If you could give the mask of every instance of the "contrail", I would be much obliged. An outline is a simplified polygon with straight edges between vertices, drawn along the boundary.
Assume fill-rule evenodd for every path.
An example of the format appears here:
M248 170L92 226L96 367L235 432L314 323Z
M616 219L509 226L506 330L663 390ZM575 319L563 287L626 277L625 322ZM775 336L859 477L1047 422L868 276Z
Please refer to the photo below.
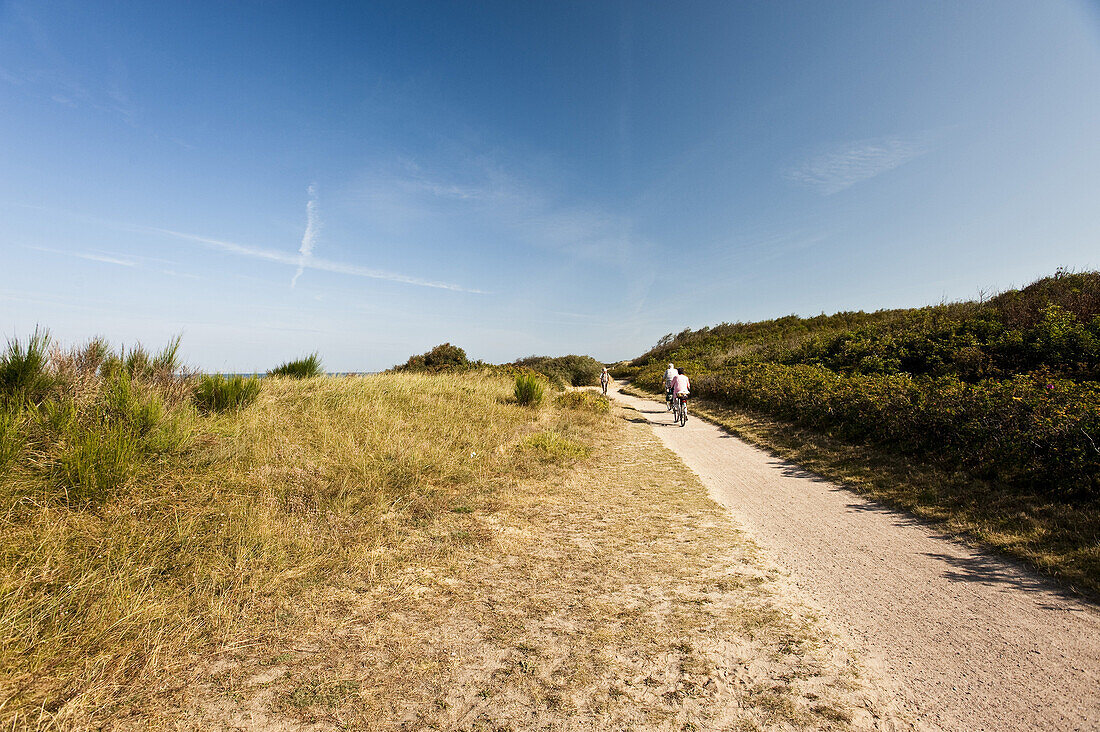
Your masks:
M308 189L309 199L307 203L307 226L303 236L299 250L300 254L298 268L291 281L291 288L294 288L299 277L303 274L306 264L312 257L312 252L315 245L318 225L316 211L316 192L315 185L311 184Z

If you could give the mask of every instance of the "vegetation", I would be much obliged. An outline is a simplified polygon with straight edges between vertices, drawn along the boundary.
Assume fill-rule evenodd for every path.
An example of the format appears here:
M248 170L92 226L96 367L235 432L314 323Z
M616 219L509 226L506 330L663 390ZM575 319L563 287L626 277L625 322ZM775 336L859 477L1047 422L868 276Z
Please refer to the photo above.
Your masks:
M261 386L259 379L252 377L248 378L238 375L228 377L217 374L213 375L203 375L198 378L195 386L194 401L201 411L223 411L242 408L253 402L259 394Z
M268 376L284 376L299 379L318 377L324 374L321 361L317 352L306 357L284 363L268 372Z
M565 408L602 414L610 412L610 401L607 396L590 390L576 390L562 393L557 398L558 404Z
M987 300L912 309L801 318L793 316L757 323L734 323L664 337L652 350L615 371L641 387L657 392L668 361L689 372L695 394L714 403L816 432L838 441L926 465L953 476L956 493L976 492L976 482L993 487L1000 500L984 502L988 509L1030 516L1047 504L1100 507L1100 272L1059 273ZM1027 541L1013 539L1014 553L1026 556L1051 538L1051 529L1032 524ZM1077 547L1097 547L1096 523L1084 529L1076 519L1061 532L1076 532ZM1100 557L1078 557L1073 573L1095 562L1093 586L1100 586Z
M404 365L395 367L393 371L413 371L428 372L459 369L467 367L480 366L480 362L476 363L469 361L464 350L449 343L445 343L436 346L426 353L410 357Z
M534 374L521 374L515 377L514 388L514 395L518 404L525 406L536 407L541 404L544 398L545 388L542 380Z
M544 412L517 409L505 399L512 380L484 376L391 374L383 378L331 379L305 387L294 379L265 381L259 393L257 380L189 376L175 363L175 343L159 355L136 349L111 353L100 340L69 352L53 350L43 363L49 335L42 333L29 342L11 343L0 368L5 377L0 414L0 532L4 537L0 563L0 724L19 728L112 714L110 703L123 688L133 695L180 657L285 627L293 598L331 585L369 586L395 572L392 556L409 532L457 506L481 508L513 474L530 470L531 447L524 445L525 434L549 428L563 437L540 453L539 465L583 452L576 433L546 421Z
M561 390L568 386L580 387L597 385L604 365L589 356L568 355L559 357L537 356L532 356L520 359L515 362L516 366L533 370L546 376L557 389Z

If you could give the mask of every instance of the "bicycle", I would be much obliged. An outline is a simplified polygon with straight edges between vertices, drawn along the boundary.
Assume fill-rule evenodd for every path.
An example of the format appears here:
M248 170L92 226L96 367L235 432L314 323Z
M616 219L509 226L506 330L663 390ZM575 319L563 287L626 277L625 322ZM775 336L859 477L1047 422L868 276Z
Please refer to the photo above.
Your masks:
M667 387L665 391L666 403L666 411L672 411L674 404L673 396L671 387Z
M678 422L681 427L685 426L687 421L687 404L688 400L686 395L682 396L678 394L674 399L674 405L673 409L674 423Z

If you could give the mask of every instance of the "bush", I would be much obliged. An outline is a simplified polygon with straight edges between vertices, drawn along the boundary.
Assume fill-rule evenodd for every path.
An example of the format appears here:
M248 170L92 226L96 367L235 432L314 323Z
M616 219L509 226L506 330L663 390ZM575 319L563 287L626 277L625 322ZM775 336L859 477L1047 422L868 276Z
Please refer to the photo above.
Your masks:
M537 356L532 356L515 361L515 365L533 370L545 375L556 388L563 389L566 385L578 387L598 385L603 366L600 362L589 356L568 355L559 357Z
M300 359L284 363L268 372L268 376L285 376L300 379L316 377L323 375L322 364L318 354L314 353L307 357Z
M394 371L438 371L442 370L467 367L473 365L468 359L464 349L449 343L445 343L436 346L426 353L410 357L405 364L395 367Z
M247 379L239 375L228 377L220 375L204 375L199 378L194 390L194 400L197 407L203 411L216 412L242 408L252 403L259 394L261 386L259 379L252 377Z
M536 407L542 403L544 397L545 389L542 380L533 375L521 375L515 378L514 393L516 400L520 405L532 407Z

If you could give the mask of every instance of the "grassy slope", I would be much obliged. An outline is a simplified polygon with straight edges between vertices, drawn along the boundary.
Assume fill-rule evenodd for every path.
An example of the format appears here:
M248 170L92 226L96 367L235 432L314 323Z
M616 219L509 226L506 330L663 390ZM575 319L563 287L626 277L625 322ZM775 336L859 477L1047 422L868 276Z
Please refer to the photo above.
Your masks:
M105 724L140 729L153 722L219 724L246 708L242 722L267 714L287 720L352 719L371 724L396 714L440 714L457 687L475 702L496 694L519 702L501 707L502 721L519 722L534 704L544 720L575 712L630 716L644 701L647 719L667 719L665 702L651 695L671 646L678 646L683 667L711 673L723 658L690 651L713 642L700 628L740 633L745 664L757 653L783 660L786 682L764 677L725 689L724 702L708 711L680 711L703 719L720 707L761 723L813 721L815 726L841 725L854 708L843 690L853 681L837 651L810 621L789 619L798 609L767 598L778 595L751 560L751 549L733 542L701 488L668 456L665 465L648 460L652 446L621 452L627 434L610 430L607 414L554 402L534 411L511 403L511 381L477 374L390 375L366 378L266 380L257 402L242 411L194 418L193 437L183 451L166 456L99 507L73 508L36 494L20 467L2 483L4 548L0 574L0 725L45 728ZM579 608L577 656L553 661L539 656L553 629L525 632L560 607ZM460 687L434 684L427 670L454 671L438 642L459 653L470 634L490 644L497 662L454 680ZM593 464L593 447L618 461L569 484L570 472ZM643 608L672 579L678 588L655 616ZM711 559L720 553L739 563L726 580ZM631 665L640 663L650 676L636 678ZM604 592L589 593L589 582L603 582ZM623 683L604 684L605 672Z
M1100 509L1092 434L1100 422L1096 381L1100 300L1100 273L1060 274L983 303L960 303L927 308L731 324L666 337L654 349L615 371L642 389L656 390L669 359L688 371L714 420L804 466L1030 563L1093 596L1100 596ZM1017 463L998 465L994 450L968 466L965 459L995 442L1008 448L1004 453ZM953 428L954 454L921 439ZM929 417L929 427L904 424L910 409L901 389L911 389L915 417ZM1069 478L1049 478L1064 467ZM888 431L904 439L882 439ZM833 392L816 391L819 383Z

